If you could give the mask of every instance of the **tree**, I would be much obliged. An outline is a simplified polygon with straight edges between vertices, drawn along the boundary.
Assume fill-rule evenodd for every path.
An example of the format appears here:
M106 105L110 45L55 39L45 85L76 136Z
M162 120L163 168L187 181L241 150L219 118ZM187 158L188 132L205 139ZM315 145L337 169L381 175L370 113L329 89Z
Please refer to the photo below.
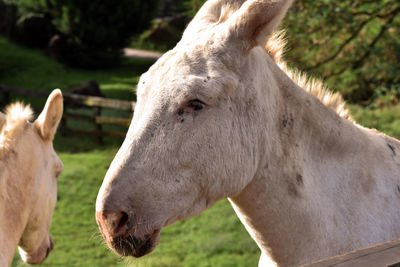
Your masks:
M287 36L289 43L288 61L301 69L323 78L333 88L342 92L347 99L354 102L369 103L374 97L377 88L391 88L396 87L400 91L400 2L396 0L364 1L366 0L342 1L325 0L321 1L302 0L296 1L284 22L288 32Z

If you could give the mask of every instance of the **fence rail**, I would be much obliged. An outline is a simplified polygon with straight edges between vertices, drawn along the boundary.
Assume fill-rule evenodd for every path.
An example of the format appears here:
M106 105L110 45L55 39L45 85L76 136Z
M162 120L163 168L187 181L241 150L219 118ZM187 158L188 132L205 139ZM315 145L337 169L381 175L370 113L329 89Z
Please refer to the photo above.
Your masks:
M102 144L104 135L105 136L124 138L126 132L119 131L103 130L103 124L115 125L129 127L131 118L130 117L135 108L135 102L111 99L101 97L78 95L80 94L63 93L64 103L64 114L60 126L60 130L63 135L70 134L84 136L95 137L98 143ZM30 90L2 85L0 85L0 92L3 93L3 104L8 104L10 101L10 95L13 94L46 99L50 93L46 92ZM110 108L112 109L126 111L129 118L114 117L108 116L102 116L102 108ZM69 127L67 121L71 120L76 121L82 121L90 123L94 126L94 130L82 129L76 129ZM93 110L93 115L84 114L80 114L73 112L77 107L89 109Z
M326 267L330 266L339 267L400 267L400 239L380 244L363 249L358 250L342 255L337 256L327 259L322 260L314 263L301 266L304 267Z

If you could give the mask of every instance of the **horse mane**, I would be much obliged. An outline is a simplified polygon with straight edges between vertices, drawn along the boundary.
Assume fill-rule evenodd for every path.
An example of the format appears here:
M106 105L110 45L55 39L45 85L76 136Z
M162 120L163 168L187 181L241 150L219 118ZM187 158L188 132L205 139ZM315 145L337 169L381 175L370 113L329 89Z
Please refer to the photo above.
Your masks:
M33 115L32 109L29 105L25 105L19 102L16 102L6 107L5 114L0 112L0 159L4 157L5 153L9 150L13 142L17 137L23 130L27 122L32 119Z
M349 113L348 109L344 108L346 103L340 93L330 91L324 84L321 80L310 77L306 74L297 69L289 68L283 58L285 51L286 41L284 37L285 33L284 31L276 31L266 43L265 48L269 55L280 68L299 86L305 90L305 91L314 96L318 99L326 106L334 110L339 116L347 119L353 121Z

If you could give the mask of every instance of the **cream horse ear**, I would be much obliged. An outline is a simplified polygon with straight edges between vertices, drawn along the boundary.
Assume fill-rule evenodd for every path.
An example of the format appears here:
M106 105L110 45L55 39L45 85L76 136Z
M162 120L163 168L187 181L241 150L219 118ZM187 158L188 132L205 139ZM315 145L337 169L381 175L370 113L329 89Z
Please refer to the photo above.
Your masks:
M43 110L37 119L34 123L38 130L41 136L45 140L53 140L57 127L61 119L63 112L63 99L61 91L58 89L54 89L48 98L45 106Z
M236 42L240 39L239 43L244 45L244 49L249 50L256 46L265 46L266 43L269 36L271 36L275 29L283 18L294 0L249 0L244 2L240 9L233 14L227 21L228 33L228 39Z

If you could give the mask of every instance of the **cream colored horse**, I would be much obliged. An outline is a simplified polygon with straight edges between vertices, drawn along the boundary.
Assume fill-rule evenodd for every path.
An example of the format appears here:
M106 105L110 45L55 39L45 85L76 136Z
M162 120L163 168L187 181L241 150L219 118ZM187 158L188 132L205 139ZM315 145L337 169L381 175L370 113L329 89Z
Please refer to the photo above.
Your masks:
M178 220L197 215L220 199L228 198L245 226L262 251L260 266L295 266L400 237L400 144L397 140L360 126L348 119L340 96L331 94L323 89L319 83L305 83L302 76L288 70L280 59L279 41L271 34L291 4L291 0L209 0L201 9L186 30L181 41L160 59L141 77L137 92L138 100L135 113L126 138L108 171L98 195L96 206L97 221L109 246L120 255L142 256L152 251L158 243L162 228Z
M54 90L49 97L44 109L36 121L32 123L28 122L32 117L32 112L30 108L19 103L13 104L7 108L5 115L0 112L0 247L0 266L10 266L16 248L18 245L20 255L25 262L33 264L42 262L53 248L53 242L49 230L57 196L57 183L56 178L62 171L63 165L53 148L52 141L63 112L63 102L61 90Z

